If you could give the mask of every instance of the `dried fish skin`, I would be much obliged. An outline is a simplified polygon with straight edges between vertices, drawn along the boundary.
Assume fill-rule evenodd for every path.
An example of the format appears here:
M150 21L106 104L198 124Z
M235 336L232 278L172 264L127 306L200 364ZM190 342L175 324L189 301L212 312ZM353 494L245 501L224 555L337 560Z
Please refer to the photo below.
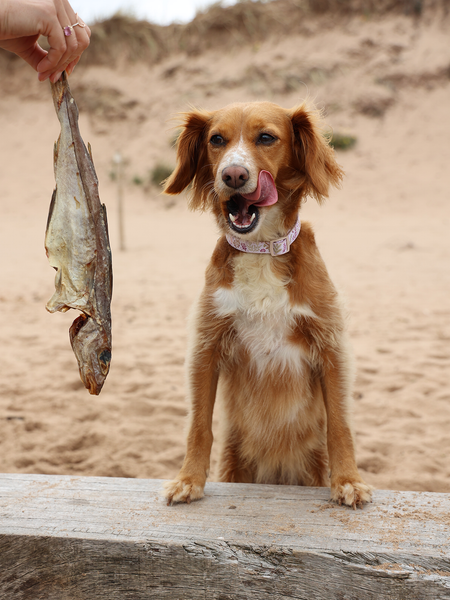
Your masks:
M45 246L49 262L57 271L55 278L55 292L46 307L49 312L66 311L71 307L83 312L72 324L69 334L72 347L78 362L81 379L91 394L99 394L108 373L111 359L111 316L110 307L112 292L112 265L105 206L101 204L98 192L98 182L91 156L81 137L78 126L78 110L69 88L67 77L63 74L62 79L51 86L54 104L61 127L61 132L54 149L54 164L56 187L53 193L46 229Z
M94 228L78 170L70 132L63 127L58 142L58 151L55 158L56 187L53 195L49 213L45 242L46 251L50 264L57 272L55 278L55 293L46 305L47 310L52 313L59 311L65 312L70 308L89 311L89 295L94 277L96 253L96 242Z

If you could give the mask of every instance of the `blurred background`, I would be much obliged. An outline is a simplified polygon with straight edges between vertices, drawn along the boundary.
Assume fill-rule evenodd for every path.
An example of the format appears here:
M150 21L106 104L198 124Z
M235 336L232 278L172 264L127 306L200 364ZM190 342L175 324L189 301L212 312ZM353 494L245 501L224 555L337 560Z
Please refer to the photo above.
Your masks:
M114 269L113 322L113 360L107 381L99 398L90 396L81 383L67 333L76 311L51 316L44 308L54 289L54 272L49 266L43 246L48 207L54 185L53 144L60 133L48 83L39 84L33 70L10 53L0 52L0 471L161 478L174 477L183 461L186 407L184 369L187 313L203 283L204 271L219 234L210 215L189 213L186 196L162 196L160 183L175 167L179 114L193 106L213 110L235 101L271 100L289 109L307 99L323 111L324 127L346 173L344 183L321 208L308 201L302 209L302 219L311 221L330 274L346 301L355 360L354 419L358 464L365 479L377 487L450 492L450 302L450 168L450 87L449 0L278 0L216 4L177 2L94 3L74 0L73 7L92 28L91 43L69 81L80 112L80 127L84 140L91 143L102 199L108 210ZM119 196L124 204L123 240L118 221ZM218 445L214 443L211 479L215 479ZM219 416L214 423L216 439L220 442Z
M81 0L76 3L76 11L85 18L86 22L91 23L96 21L105 20L118 13L126 14L140 20L145 20L160 25L168 25L174 23L186 23L194 19L197 12L203 11L215 3L210 0L168 0L164 2L155 2L151 0L100 0L93 2L86 0ZM221 6L231 6L237 2L234 0L230 0L227 2L221 2Z

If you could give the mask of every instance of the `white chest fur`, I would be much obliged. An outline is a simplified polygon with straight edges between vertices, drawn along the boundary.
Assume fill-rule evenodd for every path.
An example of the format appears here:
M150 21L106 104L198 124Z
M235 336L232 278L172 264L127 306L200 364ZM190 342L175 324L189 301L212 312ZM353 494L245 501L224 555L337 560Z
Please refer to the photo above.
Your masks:
M219 288L214 295L217 315L232 317L238 343L244 346L250 357L253 368L260 372L272 366L286 370L298 372L303 370L304 362L308 357L302 348L292 340L292 333L298 319L302 317L315 318L314 313L308 305L292 305L287 290L288 281L284 281L275 274L271 266L272 257L245 254L236 258L234 282L232 288Z

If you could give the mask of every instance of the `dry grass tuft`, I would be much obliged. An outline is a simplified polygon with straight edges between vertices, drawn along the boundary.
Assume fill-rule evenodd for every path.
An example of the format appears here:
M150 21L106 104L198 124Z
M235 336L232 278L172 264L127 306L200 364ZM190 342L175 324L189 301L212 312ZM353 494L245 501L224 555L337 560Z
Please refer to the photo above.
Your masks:
M350 134L338 132L333 132L329 142L330 145L337 150L348 150L354 147L357 141L356 137Z
M91 43L88 51L84 54L83 59L87 64L116 64L120 62L132 62L145 61L156 62L161 59L165 51L166 42L164 32L167 28L143 21L139 21L132 17L120 14L116 14L111 18L93 25L92 29Z
M162 163L157 163L150 172L149 177L152 184L156 186L161 186L164 181L172 174L174 168Z

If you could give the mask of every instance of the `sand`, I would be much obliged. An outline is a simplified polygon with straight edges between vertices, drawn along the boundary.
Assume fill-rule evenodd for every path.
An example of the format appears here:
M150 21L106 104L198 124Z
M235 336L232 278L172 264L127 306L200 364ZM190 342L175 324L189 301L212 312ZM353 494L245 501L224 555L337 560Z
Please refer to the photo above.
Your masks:
M80 123L84 139L92 144L102 200L108 206L114 270L113 325L113 363L101 396L93 397L82 387L67 331L77 312L51 315L44 308L53 291L54 272L47 262L43 246L47 212L54 184L52 150L59 129L48 86L37 83L35 75L26 65L0 71L0 310L0 472L16 472L157 478L172 478L183 460L186 407L184 369L187 312L202 287L204 271L218 235L211 216L187 212L186 197L166 198L153 186L138 184L157 163L175 164L170 117L192 104L213 110L229 102L269 99L289 108L308 96L326 112L326 121L333 130L357 136L355 148L337 153L346 173L344 184L321 208L308 200L301 217L313 223L320 248L332 278L346 300L356 367L354 418L358 464L365 479L378 488L450 492L450 297L450 211L448 200L450 185L450 96L448 26L440 20L393 17L368 20L356 16L328 30L312 22L308 33L224 52L210 51L195 57L171 56L158 64L122 65L119 70L79 64L71 79L72 90L81 110ZM111 177L114 156L119 150L126 159L125 206L125 251L119 251L116 183ZM213 446L213 468L218 454Z

